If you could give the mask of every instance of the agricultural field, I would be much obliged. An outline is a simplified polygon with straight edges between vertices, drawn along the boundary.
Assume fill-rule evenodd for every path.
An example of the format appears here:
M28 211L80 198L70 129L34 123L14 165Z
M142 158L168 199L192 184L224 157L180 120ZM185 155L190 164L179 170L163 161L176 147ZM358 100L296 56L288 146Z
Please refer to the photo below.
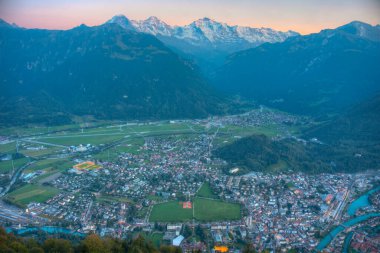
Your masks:
M24 171L25 173L32 172L39 170L44 170L50 168L58 169L66 167L70 162L71 167L73 163L63 158L59 158L61 159L45 159L39 160L35 162Z
M37 202L41 203L44 202L57 194L58 194L59 190L55 188L51 187L32 184L28 184L8 194L7 197L9 200L17 204L24 206L32 202Z
M16 142L12 141L14 142L12 142L4 144L0 144L0 153L12 153L16 152Z
M28 163L29 162L29 158L24 158L26 157L14 160L12 165L12 160L4 161L0 161L0 173L7 173L13 169L13 167L16 169L21 167Z
M64 148L56 147L54 147L48 146L43 149L37 150L20 149L20 151L19 152L26 156L32 157L35 158L43 157L43 156L55 153L60 151Z
M49 178L53 178L57 176L62 172L70 168L74 165L74 163L66 159L45 159L36 162L31 165L25 170L24 169L24 173L28 173L40 170L44 171L42 172L44 173L40 175L32 180L33 183L37 183L41 184L44 182L48 182Z
M144 138L142 137L130 137L132 138L127 138L120 144L109 149L96 154L93 157L97 159L102 160L112 161L116 160L120 153L125 153L138 154L141 150L139 149L143 146L144 142Z

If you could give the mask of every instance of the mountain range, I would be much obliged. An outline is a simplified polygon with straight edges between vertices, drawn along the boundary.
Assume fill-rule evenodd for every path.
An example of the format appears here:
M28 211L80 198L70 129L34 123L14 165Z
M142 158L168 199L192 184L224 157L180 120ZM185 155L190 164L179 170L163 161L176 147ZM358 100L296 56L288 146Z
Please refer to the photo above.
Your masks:
M110 19L107 23L115 23L126 29L147 33L155 36L182 56L193 60L202 67L207 70L209 66L217 66L221 64L226 56L232 53L257 46L267 42L273 43L283 41L289 37L299 35L299 33L292 31L283 32L274 30L270 28L256 28L241 26L232 26L207 18L203 18L184 26L172 26L167 24L156 17L150 17L145 20L140 21L130 20L123 15L117 15Z
M318 115L324 115L337 112L370 97L380 89L380 72L378 68L380 61L380 25L372 26L368 24L356 21L334 29L323 30L318 33L302 36L291 37L281 43L266 43L257 47L232 54L223 66L213 74L214 85L228 93L239 94L246 98L253 99L263 104L295 113Z
M169 37L184 41L195 46L208 46L216 49L220 48L230 51L239 51L245 49L245 47L254 47L267 42L281 42L289 37L299 35L299 33L292 31L283 32L274 30L270 28L256 28L240 26L231 26L225 23L218 22L208 18L203 18L184 26L172 26L153 16L141 21L129 20L125 15L117 15L110 19L107 23L115 23L126 29L134 30L156 36Z
M101 119L152 119L205 117L210 114L221 113L224 109L224 102L206 82L195 66L181 58L152 35L124 29L118 25L108 23L100 26L88 27L84 25L64 31L19 28L2 21L0 25L0 54L2 58L0 62L0 114L2 124L11 124L35 122L67 123L73 115L88 115Z
M231 26L205 18L182 27L172 27L153 17L143 21L131 21L123 16L115 16L104 24L92 27L83 25L67 30L26 29L0 20L0 115L2 124L10 124L34 122L67 123L74 115L87 116L103 119L140 119L197 118L237 109L229 103L228 98L235 95L286 111L320 117L336 113L366 99L380 90L380 73L378 69L380 54L380 25L374 26L357 21L334 29L323 30L318 33L302 36L292 32L282 33L273 30ZM200 59L187 52L195 48L200 55L211 60L232 51L245 48L244 44L249 44L250 49L232 53L222 65L212 72L195 64Z

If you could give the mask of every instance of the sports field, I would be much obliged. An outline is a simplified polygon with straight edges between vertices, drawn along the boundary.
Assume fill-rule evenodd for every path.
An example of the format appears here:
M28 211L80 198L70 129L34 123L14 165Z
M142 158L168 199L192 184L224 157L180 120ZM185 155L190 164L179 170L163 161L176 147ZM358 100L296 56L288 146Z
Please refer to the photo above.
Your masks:
M239 204L225 202L218 200L207 199L196 197L193 202L192 208L183 208L182 202L172 201L155 205L152 210L149 220L152 222L156 221L165 222L179 222L188 221L192 219L194 214L195 219L201 221L210 221L231 220L235 220L240 219L241 215L241 208Z
M181 203L177 201L171 201L169 202L161 203L154 206L150 215L149 220L151 221L172 222L185 221L189 221L192 219L193 215L193 210L191 209L184 209Z
M22 205L26 205L30 203L31 202L37 202L41 203L56 195L59 191L58 189L51 187L32 184L28 184L8 194L7 196L10 200L14 202Z
M231 220L235 220L240 219L241 215L241 208L239 204L225 202L218 200L205 199L201 198L196 198L194 202L193 208L195 208L194 213L196 219L200 221L210 221Z

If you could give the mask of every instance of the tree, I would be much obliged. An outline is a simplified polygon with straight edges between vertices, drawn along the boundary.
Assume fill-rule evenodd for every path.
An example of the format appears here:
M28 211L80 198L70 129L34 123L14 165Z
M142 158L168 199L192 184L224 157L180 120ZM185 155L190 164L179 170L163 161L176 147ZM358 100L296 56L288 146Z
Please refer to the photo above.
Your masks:
M243 249L243 253L256 253L256 250L254 248L252 244L247 244L245 248Z
M87 236L85 240L82 241L84 252L89 253L102 253L111 252L110 250L106 248L104 243L100 237L94 234L90 234L92 235Z
M169 246L161 246L160 248L160 252L163 253L182 253L182 251L179 247Z
M28 250L25 245L20 242L16 241L15 241L11 243L10 246L15 252L20 253L27 253L28 251Z
M32 247L34 248L30 248L32 249L28 252L33 253L44 253L44 250L42 248L38 247Z
M195 229L195 232L198 237L199 237L202 242L205 242L206 240L206 236L203 229L202 228L199 224L198 224Z
M186 239L187 238L192 235L192 231L190 227L187 225L185 225L183 229L183 235Z
M50 238L45 241L43 245L43 248L46 253L72 253L74 252L70 242L66 240L60 239L54 239Z
M103 240L104 244L107 250L108 250L113 253L123 253L125 252L121 241L116 239L110 238L106 238L104 239Z
M127 246L127 250L125 250L129 253L158 253L158 250L155 249L151 243L147 242L146 241L143 236L139 235L136 239L132 240Z

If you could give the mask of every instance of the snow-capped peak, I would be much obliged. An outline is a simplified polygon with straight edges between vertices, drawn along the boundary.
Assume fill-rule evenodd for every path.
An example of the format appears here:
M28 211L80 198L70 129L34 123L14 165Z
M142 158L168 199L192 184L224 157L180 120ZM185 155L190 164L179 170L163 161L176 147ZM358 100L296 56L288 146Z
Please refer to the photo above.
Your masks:
M160 20L159 18L152 16L144 20L138 21L131 21L123 15L116 15L108 23L116 23L127 29L134 29L140 32L151 34L155 36L162 36L169 37L185 41L191 44L198 45L206 43L207 44L232 46L236 47L242 44L256 46L265 42L280 42L291 36L299 35L298 33L292 32L282 32L267 28L256 28L237 26L231 26L225 23L218 22L212 19L205 17L192 22L188 25L182 26L171 26Z
M173 28L153 15L145 20L139 21L133 21L133 24L136 29L141 32L148 33L154 35L172 36L172 34Z
M344 32L359 36L373 41L380 41L380 28L377 24L377 26L373 26L369 24L359 21L354 21L352 22L342 26L338 27L338 30L344 31Z
M127 29L134 29L134 27L129 19L125 16L121 14L113 17L108 21L106 22L108 23L112 23L120 25L122 28Z

